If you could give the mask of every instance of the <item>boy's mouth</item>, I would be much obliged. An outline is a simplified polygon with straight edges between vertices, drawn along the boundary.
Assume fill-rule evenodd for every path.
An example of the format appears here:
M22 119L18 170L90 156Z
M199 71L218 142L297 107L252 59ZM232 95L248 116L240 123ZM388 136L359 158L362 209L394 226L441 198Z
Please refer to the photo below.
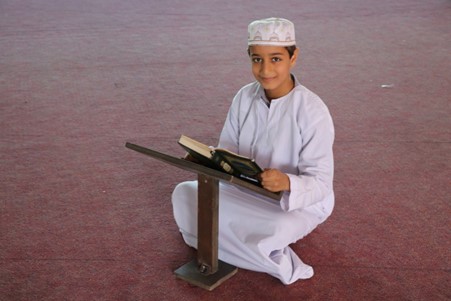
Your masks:
M261 81L262 81L267 83L272 81L277 77L260 77Z

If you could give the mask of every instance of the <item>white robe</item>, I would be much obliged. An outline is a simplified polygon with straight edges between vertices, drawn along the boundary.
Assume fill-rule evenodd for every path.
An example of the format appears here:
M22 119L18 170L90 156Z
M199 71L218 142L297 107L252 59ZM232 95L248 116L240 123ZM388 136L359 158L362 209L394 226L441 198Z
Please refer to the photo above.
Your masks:
M334 137L334 128L328 109L319 97L295 81L295 88L284 97L272 100L269 104L259 83L255 82L244 87L237 93L231 106L220 137L219 146L252 158L263 168L276 168L287 174L290 180L290 192L285 192L280 203L276 204L262 197L231 185L221 183L219 199L219 259L241 268L267 273L279 279L285 284L290 284L299 279L306 279L313 276L313 268L304 264L288 245L295 242L311 232L331 214L334 204L333 183L333 159L332 148ZM197 249L197 181L180 183L174 191L172 197L174 217L186 243Z

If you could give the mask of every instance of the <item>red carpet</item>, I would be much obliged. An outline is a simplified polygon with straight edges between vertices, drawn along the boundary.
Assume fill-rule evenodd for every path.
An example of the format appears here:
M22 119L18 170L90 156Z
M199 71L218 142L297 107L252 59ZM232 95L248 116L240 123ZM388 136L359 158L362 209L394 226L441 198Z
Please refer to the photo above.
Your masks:
M0 300L372 300L451 300L451 226L450 189L451 2L446 0L421 0L379 1L362 0L316 1L205 1L83 0L63 1L41 0L0 0ZM125 140L180 156L184 153L175 141L183 133L209 144L215 144L232 97L241 86L252 80L246 49L247 25L252 19L279 15L295 22L302 57L295 72L306 86L320 95L330 108L336 127L336 208L331 218L308 237L293 246L305 262L314 266L316 275L311 279L286 286L268 275L243 270L211 293L174 278L173 270L192 259L196 254L184 244L173 220L170 196L175 184L195 177L124 148Z

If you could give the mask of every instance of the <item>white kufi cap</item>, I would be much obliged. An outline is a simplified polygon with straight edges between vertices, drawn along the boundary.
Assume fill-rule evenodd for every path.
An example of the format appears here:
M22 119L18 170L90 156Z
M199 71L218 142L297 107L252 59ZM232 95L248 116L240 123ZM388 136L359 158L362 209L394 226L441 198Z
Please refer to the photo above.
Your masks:
M266 18L268 19L256 20L249 24L248 29L248 46L255 45L286 46L291 46L296 44L295 39L295 35L294 24L290 21L286 19L280 18Z

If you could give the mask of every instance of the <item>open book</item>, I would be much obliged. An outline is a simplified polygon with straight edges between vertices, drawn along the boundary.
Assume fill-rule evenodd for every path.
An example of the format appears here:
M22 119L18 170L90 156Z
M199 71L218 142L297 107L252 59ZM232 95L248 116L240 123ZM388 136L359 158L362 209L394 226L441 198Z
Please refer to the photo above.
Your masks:
M251 182L257 185L261 185L258 179L258 175L263 171L254 160L237 154L222 148L213 148L184 135L181 136L178 142L189 154L201 164L214 169L226 172L234 176Z

